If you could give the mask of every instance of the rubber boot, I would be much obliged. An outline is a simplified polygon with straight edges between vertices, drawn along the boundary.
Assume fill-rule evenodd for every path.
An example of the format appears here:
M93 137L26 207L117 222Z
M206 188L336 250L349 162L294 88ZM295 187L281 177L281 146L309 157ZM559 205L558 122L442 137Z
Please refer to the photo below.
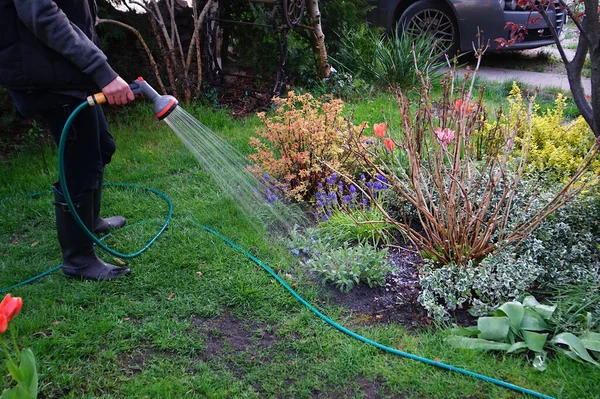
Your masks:
M70 277L86 280L111 280L129 273L130 269L105 263L98 258L95 252L93 241L83 232L72 215L61 192L54 185L55 197L55 208L58 237L63 255L62 269L64 274ZM91 228L93 220L93 191L72 199L79 216L86 227Z
M93 202L94 224L93 233L105 233L112 229L116 229L122 227L126 224L126 219L121 216L114 216L106 218L100 217L101 204L102 200L103 175L101 175L99 183L99 187L93 191Z

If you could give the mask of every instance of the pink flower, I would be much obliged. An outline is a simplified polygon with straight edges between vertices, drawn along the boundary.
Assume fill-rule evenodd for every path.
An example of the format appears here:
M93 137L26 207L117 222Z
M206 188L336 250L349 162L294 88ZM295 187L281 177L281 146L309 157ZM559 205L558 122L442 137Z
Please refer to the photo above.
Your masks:
M394 141L390 138L386 138L384 141L384 144L386 148L390 151L393 151L396 145Z
M436 127L435 132L438 141L441 145L446 146L451 143L454 138L454 131L448 128L446 128Z
M386 124L384 121L383 123L375 124L374 127L374 132L376 136L382 138L385 136L386 128Z

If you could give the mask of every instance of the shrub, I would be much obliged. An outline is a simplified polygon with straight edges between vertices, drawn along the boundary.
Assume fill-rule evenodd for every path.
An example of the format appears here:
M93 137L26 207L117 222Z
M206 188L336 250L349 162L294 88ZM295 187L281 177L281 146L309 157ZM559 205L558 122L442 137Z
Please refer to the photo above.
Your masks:
M444 64L435 60L439 59L439 52L434 42L429 38L424 36L415 38L397 31L388 36L383 36L380 30L364 26L357 29L349 29L344 32L340 40L340 48L338 53L332 57L332 64L341 71L349 73L355 77L381 87L410 89L419 83L419 72L433 78Z
M564 114L567 103L565 97L559 93L555 99L554 106L542 113L537 112L539 108L538 104L534 105L534 112L531 119L532 135L529 145L529 171L546 174L550 179L567 182L573 175L591 147L595 140L594 134L581 116L570 122L564 122ZM526 114L525 104L523 103L521 89L514 83L508 98L514 113ZM600 170L600 161L595 159L589 169L597 174ZM522 126L520 136L521 140L525 134L526 127Z
M424 257L432 259L437 266L452 264L467 265L470 260L474 267L488 255L511 245L517 245L549 215L573 197L584 186L575 184L596 157L598 149L596 143L585 157L569 183L556 190L556 195L545 200L536 195L540 189L524 185L531 129L521 129L530 125L533 99L529 99L525 114L512 107L506 115L500 114L495 121L489 123L482 102L482 91L476 100L472 96L473 81L456 82L452 70L443 82L442 97L434 104L429 94L430 84L424 78L416 99L405 96L401 90L397 92L399 116L392 117L399 122L376 132L373 139L350 132L347 140L361 167L372 175L382 175L385 179L385 184L412 207L417 217L416 221L403 217L397 218L384 211L388 222L393 224L421 250ZM524 131L521 148L515 148L518 131ZM373 196L374 205L383 210L384 206ZM357 178L352 183L365 187ZM535 212L518 212L522 209Z
M358 126L350 125L342 116L344 105L343 101L327 97L317 100L309 93L298 95L290 91L287 98L275 98L277 106L274 115L268 117L263 113L258 114L265 127L258 129L258 137L251 137L249 143L256 152L248 157L254 164L250 169L255 175L260 176L266 173L276 181L287 197L300 201L308 200L317 192L319 183L324 184L327 176L331 174L325 163L336 170L345 171L352 169L353 161L352 154L344 146L343 130L348 129L358 134L365 128L366 124Z

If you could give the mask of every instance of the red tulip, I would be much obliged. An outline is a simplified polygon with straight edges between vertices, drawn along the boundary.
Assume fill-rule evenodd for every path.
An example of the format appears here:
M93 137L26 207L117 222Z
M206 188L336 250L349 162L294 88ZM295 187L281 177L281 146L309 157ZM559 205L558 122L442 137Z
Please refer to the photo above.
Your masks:
M19 297L13 297L9 294L7 294L0 304L0 314L4 315L7 319L7 323L11 321L20 311L22 307L22 299Z
M396 145L394 141L390 138L386 138L384 141L384 144L386 148L390 151L393 151Z
M8 326L8 321L7 317L3 314L0 314L0 334L4 333L6 330Z
M385 136L386 128L386 124L385 122L383 123L375 124L374 127L374 132L376 136L382 138Z

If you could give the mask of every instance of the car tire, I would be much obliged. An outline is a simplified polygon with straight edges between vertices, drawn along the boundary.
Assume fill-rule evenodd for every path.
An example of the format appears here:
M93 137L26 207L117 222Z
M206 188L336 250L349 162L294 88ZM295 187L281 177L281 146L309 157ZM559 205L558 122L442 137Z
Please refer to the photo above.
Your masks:
M419 0L408 7L402 14L399 19L398 24L399 29L405 34L409 34L415 37L424 34L434 38L443 53L453 57L458 48L458 28L454 16L447 6L443 5L438 1L432 0Z

